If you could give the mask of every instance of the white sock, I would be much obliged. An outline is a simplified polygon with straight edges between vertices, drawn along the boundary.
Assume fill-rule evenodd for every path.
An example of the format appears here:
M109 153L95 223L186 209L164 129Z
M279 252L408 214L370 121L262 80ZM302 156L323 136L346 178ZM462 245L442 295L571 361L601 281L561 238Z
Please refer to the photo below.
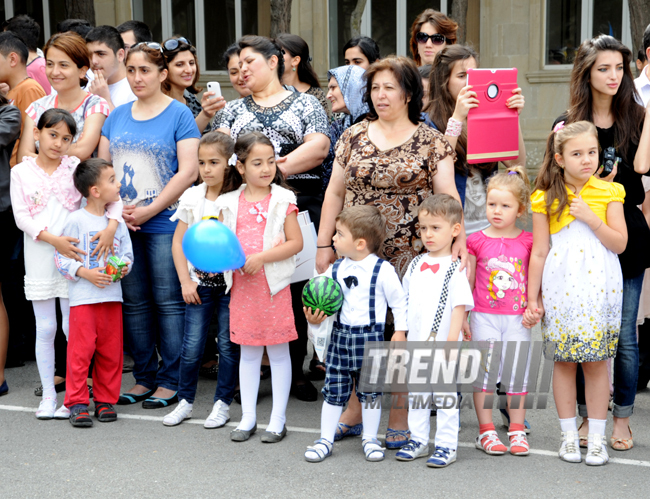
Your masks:
M595 434L599 434L604 436L606 427L607 419L603 420L588 418L589 426L589 433Z
M321 438L325 439L332 443L334 442L334 438L337 426L343 411L343 406L337 406L324 402L323 404L321 416Z
M266 346L271 368L271 375L273 403L271 417L267 429L270 432L280 433L284 428L286 421L286 409L289 397L291 384L291 361L288 342L280 344Z
M47 300L38 300L32 301L36 323L36 331L35 354L39 373L43 390L43 399L50 398L56 399L56 393L54 385L55 360L54 343L57 328L56 313L56 303L55 299L49 299Z
M248 431L252 429L256 423L256 409L260 380L260 376L261 362L264 350L264 346L253 346L241 345L241 357L239 369L240 379L240 388L242 412L242 418L237 428L241 430Z
M376 439L381 418L381 406L379 400L379 407L371 407L372 404L369 396L366 403L362 402L362 410L363 432L362 439Z
M561 431L564 432L573 431L577 433L578 429L577 428L577 421L576 417L572 417L574 418L560 419L559 419L561 426Z

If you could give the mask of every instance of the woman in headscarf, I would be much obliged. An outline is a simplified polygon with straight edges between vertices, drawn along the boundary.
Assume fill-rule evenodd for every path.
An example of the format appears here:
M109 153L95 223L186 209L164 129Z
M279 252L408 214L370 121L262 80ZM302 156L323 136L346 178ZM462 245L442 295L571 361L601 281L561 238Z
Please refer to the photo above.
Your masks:
M336 143L345 130L354 124L364 119L369 109L367 104L363 100L365 85L364 75L366 71L361 66L347 65L328 70L329 80L327 98L331 103L333 113L339 113L340 119L332 121L330 129L330 151L322 166L323 193L326 189L331 175L335 152Z

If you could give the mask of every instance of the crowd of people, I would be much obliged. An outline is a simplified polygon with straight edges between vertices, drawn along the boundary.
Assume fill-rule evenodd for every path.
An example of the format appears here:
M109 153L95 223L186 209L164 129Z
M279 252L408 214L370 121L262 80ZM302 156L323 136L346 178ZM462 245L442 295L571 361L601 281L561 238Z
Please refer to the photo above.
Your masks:
M343 46L345 65L327 71L328 87L322 90L306 41L294 34L242 37L224 52L223 61L238 99L230 100L200 87L197 49L181 34L158 43L142 21L95 27L83 20L64 20L42 48L38 48L39 25L25 14L5 21L0 40L0 222L5 240L0 278L5 302L0 302L0 396L10 392L3 368L23 365L14 337L35 335L35 357L40 377L38 419L68 419L74 427L91 427L90 398L98 422L116 421L116 405L142 404L145 409L167 409L162 424L173 427L192 417L199 375L217 380L213 408L203 426L225 427L233 403L241 403L242 418L229 438L246 442L257 429L256 402L261 379L271 376L274 406L261 442L276 443L285 437L289 395L310 403L319 399L313 380L324 380L321 437L305 451L305 460L318 463L332 454L334 440L360 435L366 461L383 461L386 449L397 449L396 459L408 462L425 456L429 467L445 467L457 460L459 408L407 406L418 394L459 398L459 393L394 394L384 443L378 441L382 393L361 393L358 383L366 341L500 341L517 344L517 359L538 322L554 368L553 389L561 427L560 459L582 462L580 447L587 447L586 464L603 466L609 459L605 435L608 406L613 412L610 448L621 452L634 447L630 422L636 393L650 382L646 340L636 332L646 268L650 267L650 184L643 177L650 169L649 77L642 56L650 54L650 26L644 36L638 79L632 78L630 49L606 34L581 43L572 70L568 109L552 123L544 161L531 193L522 128L517 159L470 165L467 160L467 117L482 102L467 81L467 71L480 65L474 49L457 43L458 25L446 15L428 8L413 21L410 44L412 57L381 56L376 41L360 35ZM500 378L497 387L486 382L473 393L479 427L476 448L489 454L529 455L524 387ZM317 229L315 270L339 282L345 299L334 324L325 362L311 356L306 370L308 330L327 319L322 311L302 307L304 281L292 282L296 256L305 245L297 213L306 211ZM207 218L218 218L240 241L247 259L241 270L212 273L196 268L185 256L182 241L189 228ZM496 390L506 398L507 444L500 441L485 394ZM517 87L505 105L521 114L526 101ZM429 447L431 409L437 413L434 449ZM121 393L122 373L133 371L133 382ZM531 209L533 233L520 228ZM66 391L63 404L57 407L57 392Z

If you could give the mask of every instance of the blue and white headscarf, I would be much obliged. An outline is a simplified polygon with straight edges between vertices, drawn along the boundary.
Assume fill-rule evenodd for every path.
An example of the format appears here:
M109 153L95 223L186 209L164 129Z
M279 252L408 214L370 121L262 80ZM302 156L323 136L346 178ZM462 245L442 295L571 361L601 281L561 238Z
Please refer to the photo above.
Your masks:
M365 70L358 66L350 65L335 68L328 71L328 77L334 77L336 80L340 89L345 103L351 117L351 123L354 123L359 116L369 112L369 106L363 101L366 85L364 78Z

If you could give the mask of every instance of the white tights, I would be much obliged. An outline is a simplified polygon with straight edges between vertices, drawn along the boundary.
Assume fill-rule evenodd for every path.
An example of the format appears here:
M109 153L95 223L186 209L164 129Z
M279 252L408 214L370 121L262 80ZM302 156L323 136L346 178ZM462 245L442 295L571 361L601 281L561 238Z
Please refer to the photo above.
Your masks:
M43 399L50 398L56 399L56 393L54 385L55 360L54 343L57 328L56 313L56 299L52 298L47 300L38 300L32 301L36 322L36 333L35 354L40 377L43 388ZM62 328L67 339L69 331L69 318L70 308L68 299L59 298L62 317Z
M282 431L286 421L286 411L291 385L291 363L288 343L266 346L271 368L272 391L273 401L272 411L267 431L278 433ZM239 370L240 376L240 387L242 411L242 419L237 428L248 432L256 423L256 407L260 381L261 362L264 350L264 346L251 346L241 345L241 358Z

